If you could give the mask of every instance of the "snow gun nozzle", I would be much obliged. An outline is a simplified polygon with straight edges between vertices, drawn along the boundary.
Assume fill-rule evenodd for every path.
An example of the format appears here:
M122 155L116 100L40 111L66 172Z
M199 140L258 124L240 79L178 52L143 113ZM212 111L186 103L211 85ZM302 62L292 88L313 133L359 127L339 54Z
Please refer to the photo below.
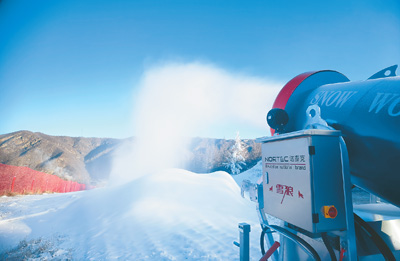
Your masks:
M283 132L285 127L289 120L289 116L287 112L285 110L277 108L274 108L269 111L266 118L268 125L273 129L274 129L276 134L282 133Z

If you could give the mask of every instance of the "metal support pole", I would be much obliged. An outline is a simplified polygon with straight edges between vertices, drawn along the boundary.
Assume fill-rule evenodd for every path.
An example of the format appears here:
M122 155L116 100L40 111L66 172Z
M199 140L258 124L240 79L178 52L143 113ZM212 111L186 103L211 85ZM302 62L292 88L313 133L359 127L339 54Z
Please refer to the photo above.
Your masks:
M249 261L250 259L250 234L251 228L249 224L245 223L239 223L238 228L239 226L240 238L240 261Z
M346 250L344 260L348 260L350 261L357 260L357 253L356 238L354 222L353 209L351 187L350 170L348 153L346 144L343 138L341 136L340 141L340 147L342 155L343 167L342 173L343 177L343 182L345 197L346 219L347 226L346 229L346 235L344 239L341 243L342 247L345 246Z

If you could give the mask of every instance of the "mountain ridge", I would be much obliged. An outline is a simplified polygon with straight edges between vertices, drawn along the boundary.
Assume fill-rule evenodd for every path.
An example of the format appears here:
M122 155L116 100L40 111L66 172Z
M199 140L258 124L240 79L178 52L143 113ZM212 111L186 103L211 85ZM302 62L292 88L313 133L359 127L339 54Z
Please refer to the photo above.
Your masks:
M55 136L49 135L39 132L34 132L24 130L0 135L0 163L9 165L20 166L25 166L38 171L56 175L67 180L77 181L81 183L94 185L107 180L112 168L112 160L117 149L123 144L132 143L134 147L135 138L118 139L110 138ZM223 165L230 152L230 149L234 143L234 140L217 139L196 137L192 139L186 156L189 159L185 167L189 171L205 173L221 170L229 171ZM243 169L243 171L254 166L261 157L261 146L251 139L243 139L246 149L243 154L246 160L246 165Z

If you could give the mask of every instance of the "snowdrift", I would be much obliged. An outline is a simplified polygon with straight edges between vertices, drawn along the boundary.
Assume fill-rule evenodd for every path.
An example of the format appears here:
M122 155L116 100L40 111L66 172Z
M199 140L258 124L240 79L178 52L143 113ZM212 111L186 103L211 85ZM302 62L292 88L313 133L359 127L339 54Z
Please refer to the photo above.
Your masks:
M239 239L238 222L248 222L252 225L251 240L251 258L259 259L258 239L260 234L259 224L254 203L242 198L239 187L230 175L225 172L218 172L210 174L198 174L178 169L170 169L140 178L122 186L105 188L75 193L34 196L4 197L0 199L0 208L3 212L0 222L0 252L3 258L29 255L33 258L113 259L136 260L239 260L239 250L232 242Z

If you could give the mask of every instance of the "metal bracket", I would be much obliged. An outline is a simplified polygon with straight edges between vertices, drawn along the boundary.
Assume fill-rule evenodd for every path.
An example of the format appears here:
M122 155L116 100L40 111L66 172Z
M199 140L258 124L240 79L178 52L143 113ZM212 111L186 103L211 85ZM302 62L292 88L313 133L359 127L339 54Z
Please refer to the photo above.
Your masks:
M396 76L396 70L398 66L399 65L395 65L388 67L376 73L370 77L369 76L368 80L375 79L390 77Z
M342 156L342 174L345 197L346 219L346 228L345 237L341 236L342 247L346 248L347 255L344 260L352 261L357 260L357 253L356 238L354 221L353 208L351 186L350 169L348 152L346 144L342 136L340 139L340 148Z
M253 183L249 180L243 180L241 186L241 195L244 199L245 198L245 194L247 191L250 200L254 202L258 202L259 194L258 188L258 184L255 184Z
M321 117L321 110L319 106L317 105L312 105L308 107L306 111L306 116L307 120L304 129L330 129L328 130L332 129L332 128L328 126L327 122L323 119Z

